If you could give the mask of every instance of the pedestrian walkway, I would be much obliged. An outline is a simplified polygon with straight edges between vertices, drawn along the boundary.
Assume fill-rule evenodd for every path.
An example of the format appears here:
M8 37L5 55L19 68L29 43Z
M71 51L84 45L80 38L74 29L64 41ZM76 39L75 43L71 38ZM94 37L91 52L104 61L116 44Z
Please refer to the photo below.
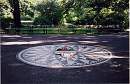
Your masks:
M34 35L2 35L1 38L1 55L2 75L2 84L43 84L43 83L47 84L54 83L52 84L59 83L65 84L68 83L72 83L76 84L89 83L128 83L129 79L129 45L129 39L128 34L115 34L111 35L100 35L96 36L80 35ZM55 69L36 66L30 65L23 62L17 59L16 57L22 50L27 49L31 47L41 46L48 45L63 45L61 44L67 45L65 44L83 45L99 47L105 49L109 50L112 53L113 57L109 61L99 65L82 67L83 68L73 68L69 69L59 68Z

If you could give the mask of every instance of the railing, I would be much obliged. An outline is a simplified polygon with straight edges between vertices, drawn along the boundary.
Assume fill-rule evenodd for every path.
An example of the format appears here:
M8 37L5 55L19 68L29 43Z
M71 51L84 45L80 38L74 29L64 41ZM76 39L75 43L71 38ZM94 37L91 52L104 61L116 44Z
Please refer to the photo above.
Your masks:
M3 33L3 31L0 33L5 34L94 34L105 33L109 33L113 32L115 33L120 32L123 30L118 26L117 25L115 26L111 25L110 27L110 25L108 26L96 25L98 26L93 25L95 26L92 25L88 26L76 27L78 28L74 27L69 28L63 27L55 27L51 25L52 26L48 25L30 25L32 26L28 26L21 28L6 28L6 29ZM48 28L49 27L51 28Z
M5 34L93 34L97 33L97 30L96 29L88 28L23 28L19 29L17 28L14 28L10 29L6 29L6 31L2 33Z

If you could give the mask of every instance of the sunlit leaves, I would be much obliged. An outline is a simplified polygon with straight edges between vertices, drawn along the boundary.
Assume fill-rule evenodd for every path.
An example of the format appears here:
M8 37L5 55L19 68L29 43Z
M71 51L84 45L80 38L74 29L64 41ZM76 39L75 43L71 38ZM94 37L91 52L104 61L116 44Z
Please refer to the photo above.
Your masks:
M20 6L21 12L21 16L26 17L24 16L28 16L33 17L34 15L34 6L32 2L27 0L20 0Z
M127 25L128 28L128 10L129 4L128 6L129 1L127 0L19 0L20 2L21 17L28 16L32 18L43 17L42 19L46 20L48 24L52 23L57 24L62 22L63 23L68 22L72 23L76 23L78 25L79 23L84 24L116 24ZM10 10L11 12L14 10L9 7L9 4L10 2L11 7L13 7L12 0L8 0L8 1L4 0L0 0L0 15L7 16L7 15L10 16ZM50 23L48 22L49 20L50 22ZM124 24L121 24L122 23ZM9 1L9 3L8 2Z
M62 17L62 9L57 2L53 1L51 1L47 0L49 1L43 1L43 2L38 4L35 8L36 10L40 12L40 15L38 16L45 17L46 19L46 20L43 18L44 20L51 24L53 24L57 25L61 19Z
M11 12L9 4L7 1L7 0L0 0L0 16L7 17L11 17L11 15L10 10Z
M112 4L112 10L121 12L122 11L129 8L129 0L115 0Z

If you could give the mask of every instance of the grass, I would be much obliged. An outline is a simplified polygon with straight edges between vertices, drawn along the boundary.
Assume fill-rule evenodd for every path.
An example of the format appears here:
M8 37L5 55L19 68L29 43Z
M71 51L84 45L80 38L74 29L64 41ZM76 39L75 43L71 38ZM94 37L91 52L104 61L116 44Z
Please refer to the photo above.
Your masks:
M96 34L97 32L97 30L93 28L31 28L25 27L27 28L21 28L20 30L20 34L61 34L65 35L78 34ZM16 29L11 29L10 31L11 33L16 32Z

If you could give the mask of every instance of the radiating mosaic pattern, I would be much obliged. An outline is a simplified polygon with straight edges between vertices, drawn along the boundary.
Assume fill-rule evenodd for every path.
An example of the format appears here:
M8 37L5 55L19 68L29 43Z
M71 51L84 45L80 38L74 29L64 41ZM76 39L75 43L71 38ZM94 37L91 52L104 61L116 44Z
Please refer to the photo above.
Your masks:
M35 66L39 66L53 68L72 68L88 66L95 65L103 63L107 61L111 58L112 55L111 52L105 49L99 47L84 45L44 45L42 46L32 47L24 50L22 51L17 55L18 59L28 64L35 65Z

